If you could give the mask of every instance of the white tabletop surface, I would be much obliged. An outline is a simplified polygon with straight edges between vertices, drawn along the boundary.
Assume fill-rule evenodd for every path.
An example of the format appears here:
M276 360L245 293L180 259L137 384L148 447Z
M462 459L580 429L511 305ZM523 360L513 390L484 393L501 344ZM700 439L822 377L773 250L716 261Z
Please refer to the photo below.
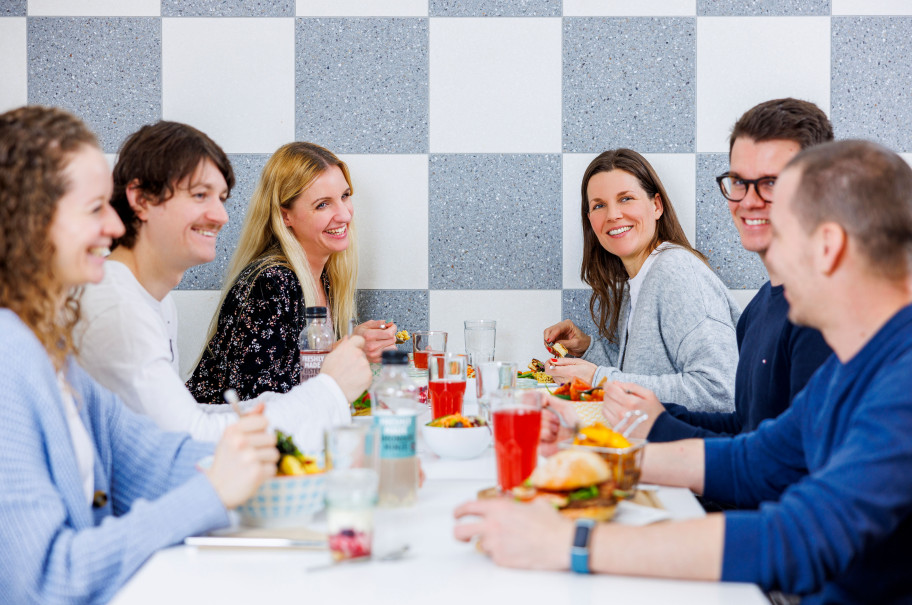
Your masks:
M309 568L329 562L328 552L285 549L231 549L179 546L166 549L153 556L115 597L115 605L205 603L252 605L262 603L372 604L473 605L506 598L512 603L582 604L599 602L641 605L645 603L764 604L769 603L756 585L662 580L609 576L583 576L567 572L518 571L498 567L471 545L453 539L453 508L496 482L492 450L471 461L440 460L419 445L427 480L414 507L398 509L379 509L376 514L375 555L408 543L410 553L401 561L348 564L313 572ZM705 514L687 489L659 488L657 496L673 518L691 518ZM326 527L321 515L312 523L315 530Z

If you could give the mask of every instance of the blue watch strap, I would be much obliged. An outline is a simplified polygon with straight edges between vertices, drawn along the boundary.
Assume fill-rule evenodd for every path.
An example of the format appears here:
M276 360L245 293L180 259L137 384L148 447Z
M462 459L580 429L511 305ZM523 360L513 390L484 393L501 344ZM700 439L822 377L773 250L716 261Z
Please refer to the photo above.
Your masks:
M592 519L578 519L575 524L574 538L571 550L571 570L577 573L590 573L589 564L589 546L592 529L595 525L595 521Z

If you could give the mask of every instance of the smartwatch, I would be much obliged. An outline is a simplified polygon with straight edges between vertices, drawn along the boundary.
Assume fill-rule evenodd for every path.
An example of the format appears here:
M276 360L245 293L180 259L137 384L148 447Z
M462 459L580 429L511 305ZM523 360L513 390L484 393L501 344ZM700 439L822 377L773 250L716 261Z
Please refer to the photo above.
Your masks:
M576 520L575 526L573 544L571 550L571 571L578 573L591 573L589 567L589 546L592 530L596 522L592 519L584 519Z

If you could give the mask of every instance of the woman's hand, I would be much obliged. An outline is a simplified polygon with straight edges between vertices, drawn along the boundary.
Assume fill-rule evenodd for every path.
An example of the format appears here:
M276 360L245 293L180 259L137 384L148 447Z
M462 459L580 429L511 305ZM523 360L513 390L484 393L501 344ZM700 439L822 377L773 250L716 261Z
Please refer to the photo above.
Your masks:
M646 438L659 415L665 411L664 407L652 391L633 383L611 382L604 387L604 401L602 411L611 426L616 426L628 411L639 410L648 414L648 419L639 424L629 435L636 438Z
M543 335L546 347L548 343L560 343L564 345L570 354L578 357L583 355L589 347L591 343L591 338L580 330L571 320L564 320L545 329Z
M341 339L333 351L325 357L320 373L332 377L341 389L348 402L352 402L359 397L370 384L372 380L372 373L363 350L364 344L364 339L358 335Z
M370 320L355 327L354 334L364 337L365 342L364 351L369 362L374 363L380 363L383 350L395 349L395 336L397 329L396 324L378 320Z
M557 415L547 408L551 408L563 417L568 424L573 425L579 422L578 416L573 406L572 402L549 395L544 395L542 421L540 435L539 452L545 456L550 456L558 450L557 443L575 437L572 429L562 426Z
M567 382L576 377L592 385L593 380L597 366L592 363L581 359L571 358L555 358L548 361L546 365L546 372L554 378L556 382Z
M529 504L520 504L508 498L468 501L454 511L455 518L474 517L471 521L455 524L453 537L466 543L474 538L478 538L478 548L491 557L496 564L507 567L535 569L563 570L569 567L574 527L572 521L563 517L550 505L540 500Z
M268 427L268 421L262 414L265 405L261 403L240 418L238 422L227 427L216 448L212 466L205 472L224 506L229 509L240 505L253 495L262 482L276 473L276 464L279 458L275 435Z

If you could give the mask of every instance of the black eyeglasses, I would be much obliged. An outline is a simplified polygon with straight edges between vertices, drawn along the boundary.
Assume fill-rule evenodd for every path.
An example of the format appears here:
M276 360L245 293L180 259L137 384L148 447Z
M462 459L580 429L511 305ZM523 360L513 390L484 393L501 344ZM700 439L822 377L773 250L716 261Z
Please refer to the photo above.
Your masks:
M741 202L747 195L751 185L753 185L758 196L762 200L767 203L772 203L772 194L777 177L771 176L762 177L758 179L744 179L735 175L728 174L724 174L715 178L724 197L731 202Z

